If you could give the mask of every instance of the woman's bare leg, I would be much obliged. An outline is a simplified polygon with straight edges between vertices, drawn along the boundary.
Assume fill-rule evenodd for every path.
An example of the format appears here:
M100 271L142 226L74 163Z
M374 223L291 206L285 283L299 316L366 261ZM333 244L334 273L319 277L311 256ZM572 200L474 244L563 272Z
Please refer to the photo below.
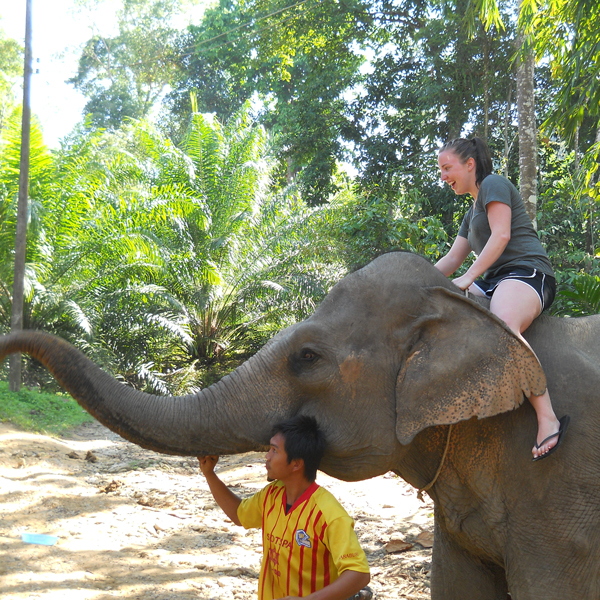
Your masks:
M490 310L505 322L511 329L526 345L530 347L522 335L532 322L541 312L540 300L536 292L528 285L516 280L505 280L498 285L493 295L490 306ZM549 436L558 432L560 428L560 424L553 410L549 394L547 390L540 396L530 395L529 400L536 412L538 424L537 444L539 444ZM559 437L555 436L538 449L534 446L531 453L536 457L546 454L557 442Z

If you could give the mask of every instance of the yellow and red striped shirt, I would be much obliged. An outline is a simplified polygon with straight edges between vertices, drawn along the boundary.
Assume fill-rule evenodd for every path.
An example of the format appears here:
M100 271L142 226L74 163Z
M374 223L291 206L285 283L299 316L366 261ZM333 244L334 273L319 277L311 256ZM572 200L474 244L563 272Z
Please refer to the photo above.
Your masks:
M321 589L336 580L343 571L348 570L369 573L367 560L354 531L354 522L332 494L314 482L296 502L286 515L286 499L285 486L277 480L240 504L237 515L244 528L263 528L263 557L259 585L259 600L272 600L290 595L302 597Z

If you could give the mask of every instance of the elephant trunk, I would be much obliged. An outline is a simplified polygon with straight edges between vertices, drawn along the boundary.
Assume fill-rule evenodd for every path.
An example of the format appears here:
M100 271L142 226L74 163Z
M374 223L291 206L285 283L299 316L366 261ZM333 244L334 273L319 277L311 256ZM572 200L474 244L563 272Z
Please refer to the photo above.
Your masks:
M139 446L165 454L192 456L211 454L232 454L261 449L268 444L270 429L275 421L288 415L288 409L282 405L278 407L272 403L266 408L268 392L265 385L266 359L271 350L266 348L218 383L195 394L178 397L160 397L145 393L123 385L99 368L79 351L62 339L40 332L26 331L0 337L0 363L9 353L20 352L28 354L46 366L65 390L87 411L105 426Z

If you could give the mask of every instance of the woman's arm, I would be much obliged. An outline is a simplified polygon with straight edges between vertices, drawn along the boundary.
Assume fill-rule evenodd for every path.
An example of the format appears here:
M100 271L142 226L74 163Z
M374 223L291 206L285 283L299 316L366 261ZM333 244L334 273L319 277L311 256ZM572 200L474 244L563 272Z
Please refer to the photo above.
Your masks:
M457 236L449 252L436 263L435 267L443 273L447 277L454 273L459 268L471 251L469 244L466 238L459 236Z
M502 254L511 238L511 220L512 212L510 206L501 202L493 201L488 204L486 208L491 234L481 253L464 275L453 280L453 283L463 290L467 288L490 267L491 267Z

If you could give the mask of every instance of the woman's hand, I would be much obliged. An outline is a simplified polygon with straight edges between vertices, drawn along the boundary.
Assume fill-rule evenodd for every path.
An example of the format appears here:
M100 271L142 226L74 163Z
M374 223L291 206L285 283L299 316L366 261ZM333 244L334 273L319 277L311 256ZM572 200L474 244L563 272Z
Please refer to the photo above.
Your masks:
M465 290L469 288L474 281L471 276L467 272L465 274L452 280L453 284L460 288L461 290Z

